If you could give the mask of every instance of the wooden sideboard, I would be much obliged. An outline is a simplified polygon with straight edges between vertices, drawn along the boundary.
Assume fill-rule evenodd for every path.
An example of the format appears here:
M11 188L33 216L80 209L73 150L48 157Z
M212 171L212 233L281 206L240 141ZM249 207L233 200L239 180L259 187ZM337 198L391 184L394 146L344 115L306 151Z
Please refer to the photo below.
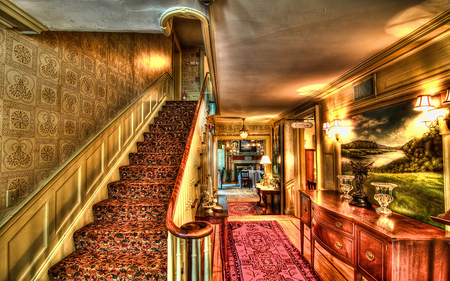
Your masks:
M396 213L388 216L376 214L375 208L369 209L351 206L347 201L340 198L340 192L328 190L314 191L300 191L301 222L300 228L301 251L303 255L304 243L304 224L310 228L310 237L311 249L315 249L315 243L317 243L335 257L354 268L354 280L361 280L363 276L366 280L395 281L421 280L445 281L450 280L450 232L429 225ZM314 250L311 250L311 263L314 267Z

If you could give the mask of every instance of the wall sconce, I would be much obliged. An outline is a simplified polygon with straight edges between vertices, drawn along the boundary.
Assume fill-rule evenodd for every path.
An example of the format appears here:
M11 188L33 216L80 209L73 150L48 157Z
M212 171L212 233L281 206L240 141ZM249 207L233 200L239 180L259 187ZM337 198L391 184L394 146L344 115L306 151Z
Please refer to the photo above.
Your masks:
M449 111L450 109L447 109L445 116L441 115L440 115L436 117L431 120L426 120L426 113L431 111L436 110L436 108L432 103L432 99L431 95L419 95L417 98L416 103L414 107L414 110L421 111L423 111L424 119L422 122L428 127L432 127L434 122L438 123L438 119L441 118L446 122L447 128L450 128L450 124ZM450 88L447 88L445 98L442 104L450 104Z
M323 130L327 131L326 132L326 135L328 139L332 139L334 136L337 142L338 141L340 140L340 135L338 129L342 127L343 127L342 122L340 119L334 119L332 123L333 125L331 126L329 122L324 122L323 125Z

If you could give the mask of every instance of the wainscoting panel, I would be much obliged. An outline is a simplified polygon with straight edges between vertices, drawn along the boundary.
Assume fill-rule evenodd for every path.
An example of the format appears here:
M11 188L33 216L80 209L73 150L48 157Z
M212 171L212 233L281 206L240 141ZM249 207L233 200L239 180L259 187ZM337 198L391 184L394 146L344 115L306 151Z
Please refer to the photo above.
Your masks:
M127 118L126 116L123 122L123 135L122 133L123 138L123 142L124 146L127 146L131 140L133 136L133 123L134 115L132 111Z
M104 142L101 142L88 157L86 160L86 181L87 189L86 194L90 193L91 189L99 182L104 173ZM117 151L116 155L119 153Z
M8 264L8 280L11 281L23 280L24 273L30 270L31 268L43 254L48 245L47 216L48 218L48 206L47 201L27 222L11 239L8 244L8 252L7 256Z
M107 151L106 149L107 167L108 167L116 160L118 156L121 151L121 131L122 127L119 125L114 129L112 129L112 132L108 135L107 140Z
M57 232L59 232L62 228L64 223L69 217L76 209L80 209L81 193L81 165L71 174L68 173L67 177L61 177L60 180L66 180L61 184L55 184L54 187L58 187L55 193L55 213L56 215L55 220Z

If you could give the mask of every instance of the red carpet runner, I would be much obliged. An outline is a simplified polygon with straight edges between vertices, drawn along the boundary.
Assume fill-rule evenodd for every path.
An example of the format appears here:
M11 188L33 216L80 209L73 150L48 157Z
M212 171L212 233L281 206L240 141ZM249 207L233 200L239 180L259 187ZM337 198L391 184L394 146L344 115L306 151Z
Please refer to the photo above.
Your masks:
M155 120L155 124L150 125L150 133L144 133L144 142L137 143L138 152L129 154L130 165L119 168L121 180L108 184L108 199L93 205L94 221L74 233L75 251L49 269L48 274L50 280L166 280L167 266L167 230L165 226L167 207L177 175L197 103L193 102L167 102Z
M237 221L228 223L228 238L227 245L229 269L224 272L224 280L240 280L238 281L256 280L260 281L267 280L273 281L277 280L304 280L313 281L322 280L311 267L307 260L302 256L297 248L290 241L277 221L247 221L241 222ZM224 252L224 246L223 227L221 227L221 251Z

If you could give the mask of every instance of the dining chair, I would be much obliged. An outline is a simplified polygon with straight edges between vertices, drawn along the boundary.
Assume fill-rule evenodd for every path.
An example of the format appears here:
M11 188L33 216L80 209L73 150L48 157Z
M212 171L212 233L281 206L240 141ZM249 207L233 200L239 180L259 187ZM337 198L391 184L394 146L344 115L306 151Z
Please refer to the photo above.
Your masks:
M307 189L310 190L316 190L316 182L311 181L307 180L306 185Z
M251 188L253 187L252 183L252 179L250 178L249 171L247 170L242 170L241 173L241 180L242 184L241 187L245 185L248 185L249 188Z

